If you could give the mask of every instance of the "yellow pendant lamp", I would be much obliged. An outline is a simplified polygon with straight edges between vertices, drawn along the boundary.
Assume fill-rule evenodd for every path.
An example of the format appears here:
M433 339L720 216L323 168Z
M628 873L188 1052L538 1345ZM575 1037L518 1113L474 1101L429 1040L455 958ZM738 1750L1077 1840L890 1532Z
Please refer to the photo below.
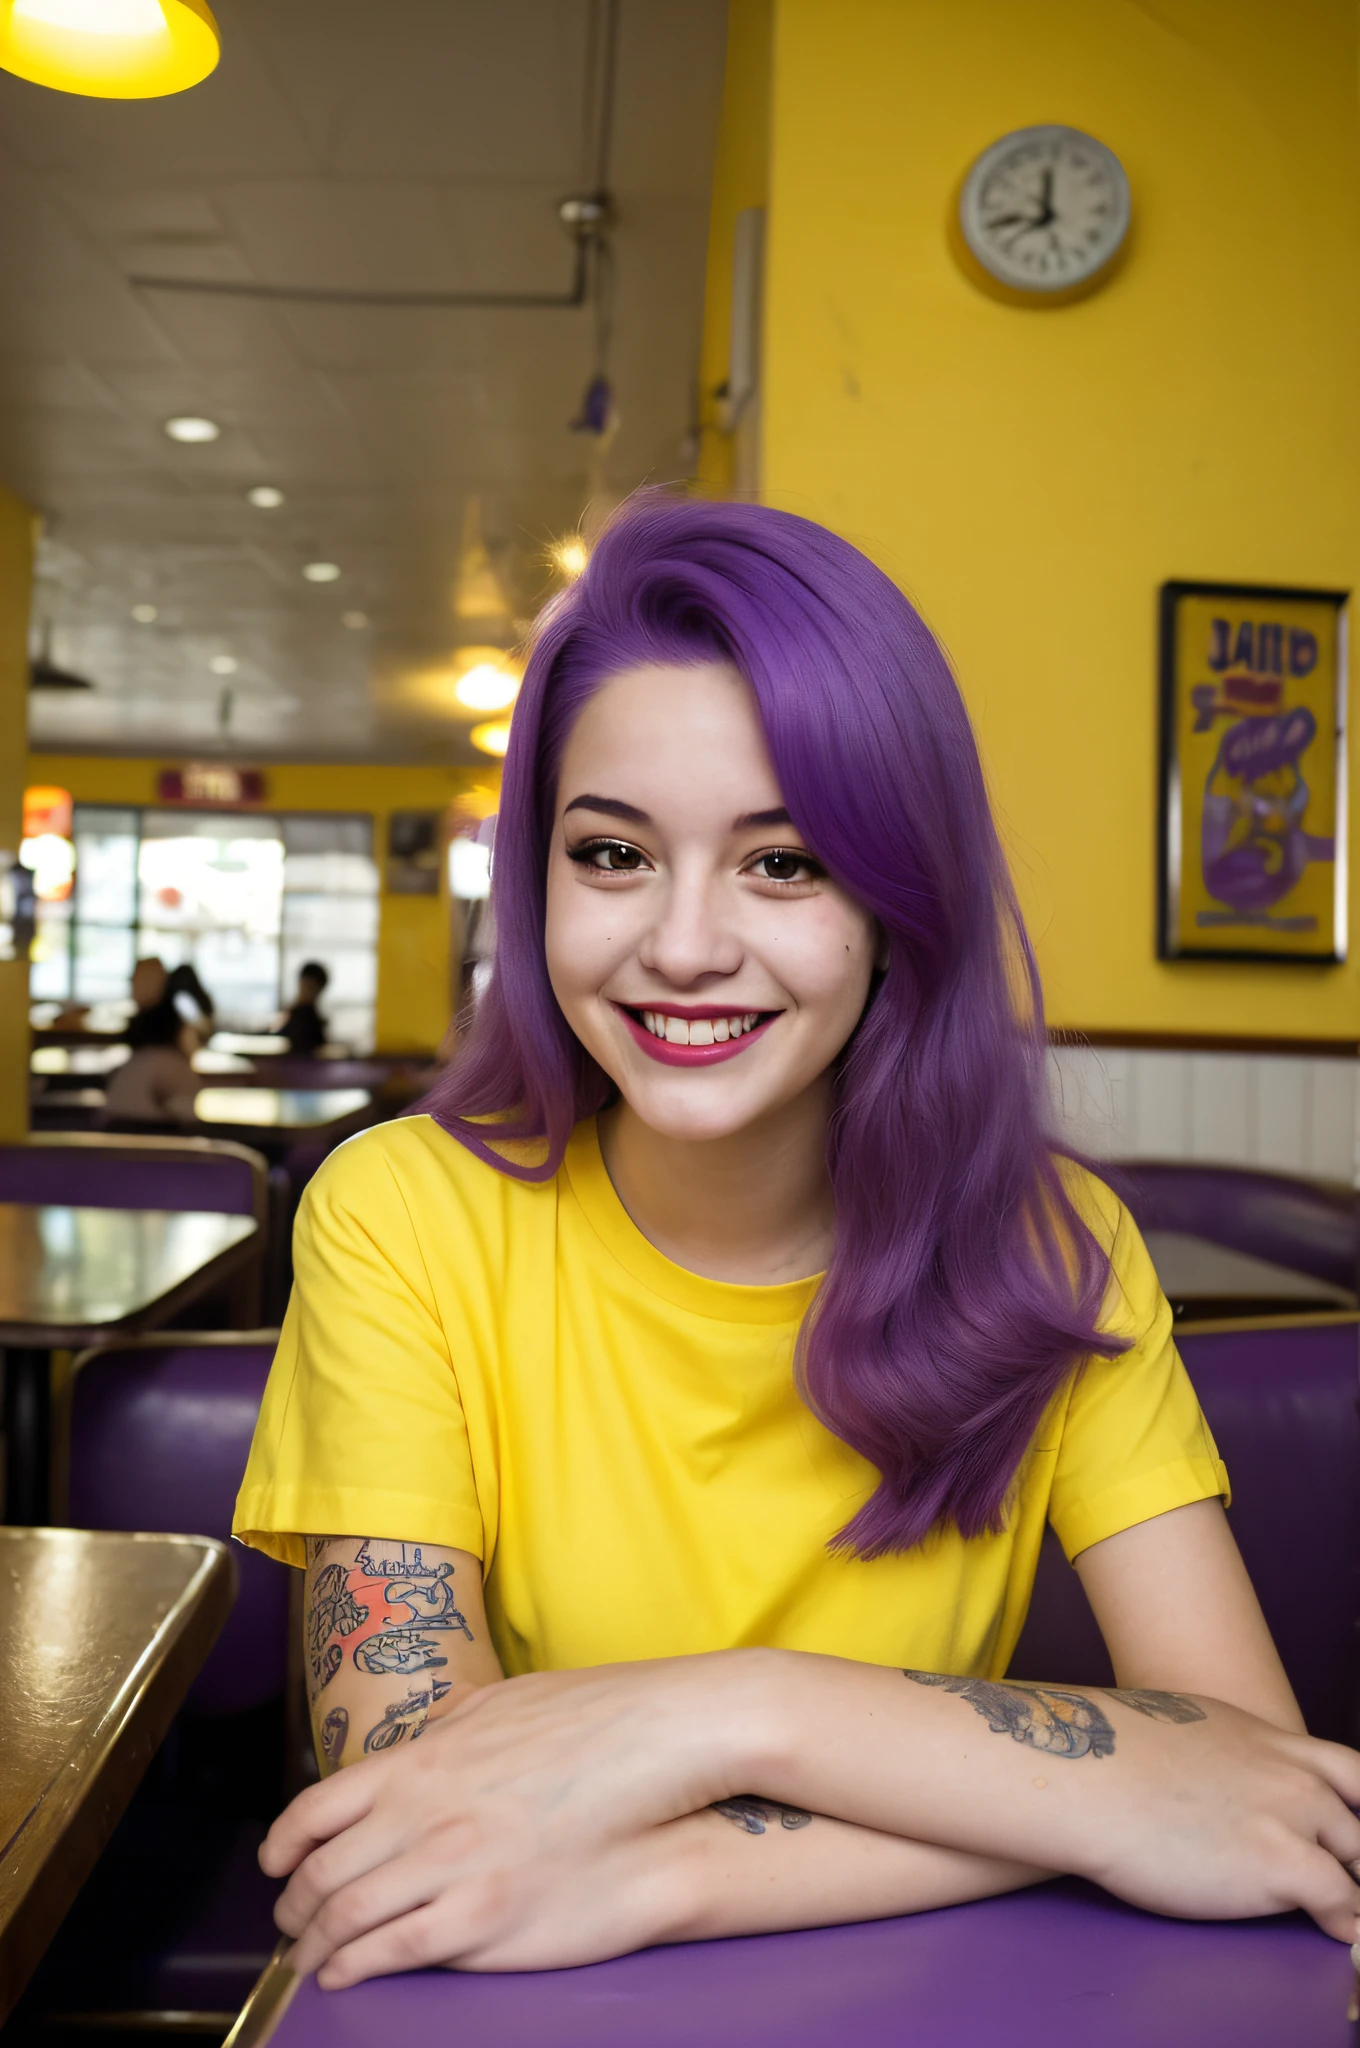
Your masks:
M206 0L0 0L0 67L34 83L73 94L103 98L135 99L165 96L193 87L213 71L220 56L220 35Z

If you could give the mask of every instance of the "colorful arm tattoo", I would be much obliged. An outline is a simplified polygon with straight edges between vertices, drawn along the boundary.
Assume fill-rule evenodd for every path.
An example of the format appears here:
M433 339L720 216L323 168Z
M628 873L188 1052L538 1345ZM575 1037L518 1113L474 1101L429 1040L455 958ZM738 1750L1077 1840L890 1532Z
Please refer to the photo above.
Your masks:
M363 1539L353 1563L330 1561L314 1574L305 1623L309 1693L313 1706L348 1656L358 1670L374 1676L409 1676L446 1665L449 1634L458 1632L471 1643L474 1633L454 1600L453 1567L446 1559L428 1566L418 1544L385 1545L383 1555L374 1555L369 1537ZM314 1563L323 1545L309 1538L309 1563Z

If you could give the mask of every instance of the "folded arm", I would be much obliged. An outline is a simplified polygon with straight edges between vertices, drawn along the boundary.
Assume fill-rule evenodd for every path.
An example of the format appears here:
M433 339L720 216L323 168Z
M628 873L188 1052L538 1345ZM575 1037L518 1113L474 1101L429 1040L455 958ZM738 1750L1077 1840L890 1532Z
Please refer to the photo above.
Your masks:
M273 1828L263 1856L270 1871L293 1874L280 1906L280 1925L300 1937L297 1961L330 1985L437 1961L475 1969L552 1968L663 1941L874 1917L1008 1889L1055 1870L1085 1874L1129 1899L1165 1912L1232 1917L1305 1906L1337 1938L1354 1939L1360 1893L1345 1866L1360 1856L1360 1756L1300 1734L1296 1710L1216 1503L1178 1510L1086 1552L1081 1569L1116 1662L1117 1690L897 1671L797 1652L745 1651L526 1677L466 1694L414 1749L375 1759L301 1796Z

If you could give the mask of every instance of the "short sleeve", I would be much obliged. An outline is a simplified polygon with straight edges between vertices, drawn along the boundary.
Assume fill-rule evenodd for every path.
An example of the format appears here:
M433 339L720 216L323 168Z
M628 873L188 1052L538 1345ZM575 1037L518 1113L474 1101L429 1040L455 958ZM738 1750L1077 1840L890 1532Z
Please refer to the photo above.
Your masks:
M1228 1476L1171 1335L1172 1313L1134 1220L1109 1191L1087 1175L1078 1203L1103 1242L1110 1244L1111 1276L1100 1327L1128 1340L1128 1348L1111 1360L1092 1355L1078 1374L1069 1396L1051 1487L1048 1515L1069 1560L1091 1545L1136 1524L1195 1501L1229 1495Z
M455 1368L411 1216L390 1159L372 1142L373 1132L334 1153L307 1187L294 1235L294 1286L236 1507L233 1532L244 1542L290 1564L303 1565L306 1534L364 1534L431 1543L484 1555L484 1533Z

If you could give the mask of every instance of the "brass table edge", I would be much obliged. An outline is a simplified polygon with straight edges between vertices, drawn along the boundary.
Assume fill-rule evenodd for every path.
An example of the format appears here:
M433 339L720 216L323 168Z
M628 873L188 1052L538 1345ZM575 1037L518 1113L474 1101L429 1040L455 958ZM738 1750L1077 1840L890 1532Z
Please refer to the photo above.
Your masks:
M289 2006L300 1981L287 1965L286 1958L294 1943L285 1936L279 1942L268 1964L252 1989L223 2044L223 2048L264 2048Z
M103 1773L145 1690L148 1679L195 1610L213 1577L225 1566L230 1576L235 1574L229 1548L217 1539L150 1532L76 1532L57 1528L39 1527L17 1531L0 1528L0 1547L16 1532L27 1540L58 1541L77 1533L83 1540L111 1533L136 1543L201 1549L205 1552L191 1576L164 1615L76 1758L67 1758L59 1777L76 1761L89 1765L80 1779L85 1789L75 1803L78 1808ZM21 1906L24 1894L20 1894L10 1914L0 1921L0 1937Z
M0 1952L13 1939L24 1949L34 1913L41 1927L48 1916L53 1868L62 1861L54 1852L107 1775L123 1744L131 1737L136 1718L162 1671L172 1665L175 1652L200 1610L211 1606L214 1583L226 1590L225 1605L208 1641L208 1648L231 1610L235 1568L227 1546L215 1539L128 1531L122 1540L194 1548L203 1552L193 1573L172 1602L77 1756L85 1765L79 1788L67 1805L52 1846L29 1873L0 1918ZM70 1904L69 1896L39 1939L35 1952L15 1972L9 1955L0 1974L0 2018L5 2017ZM88 1541L90 1533L38 1527L32 1530L0 1529L0 1552L14 1534L48 1543L78 1534ZM69 1759L19 1824L15 1838L23 1832L74 1759ZM117 1801L94 1855L98 1854L126 1804L127 1795ZM185 1676L174 1702L178 1706L202 1663L202 1655Z

